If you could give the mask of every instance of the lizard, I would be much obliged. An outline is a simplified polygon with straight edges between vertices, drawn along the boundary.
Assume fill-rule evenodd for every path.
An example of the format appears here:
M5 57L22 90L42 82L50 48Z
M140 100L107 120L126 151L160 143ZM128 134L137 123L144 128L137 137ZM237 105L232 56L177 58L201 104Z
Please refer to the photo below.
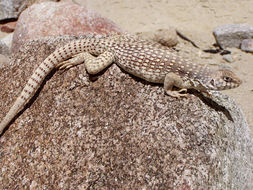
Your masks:
M84 63L86 71L90 74L96 74L108 67L114 62L125 71L133 75L152 83L160 83L164 85L165 93L170 96L178 98L187 96L187 89L195 89L202 92L217 91L238 87L242 82L233 72L227 69L215 69L193 63L179 55L179 53L172 49L155 42L138 38L138 37L127 34L116 35L89 35L84 38L70 42L63 46L57 49L44 60L38 67L31 76L20 94L6 115L2 120L0 124L0 135L13 119L25 106L33 96L47 76L54 68L63 69L67 69L76 65ZM177 91L172 87L178 87Z

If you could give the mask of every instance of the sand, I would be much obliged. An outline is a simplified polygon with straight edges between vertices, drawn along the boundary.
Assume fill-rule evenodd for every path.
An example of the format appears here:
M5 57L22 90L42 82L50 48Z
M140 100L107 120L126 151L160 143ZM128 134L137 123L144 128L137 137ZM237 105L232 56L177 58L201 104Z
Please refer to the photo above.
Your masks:
M236 0L175 0L121 0L74 0L77 2L86 6L91 9L112 20L131 33L154 30L162 28L175 27L186 35L203 49L212 48L215 41L214 37L212 33L214 28L221 25L232 23L237 24L242 23L246 23L253 26L253 0L247 0L240 1ZM213 64L211 65L223 64L232 68L237 75L243 80L243 84L239 88L228 90L223 92L233 98L239 107L243 110L253 135L253 54L243 52L240 50L234 48L230 49L232 53L233 63L228 63L218 54L212 54L204 53L196 48L192 47L190 43L180 40L178 48L184 55L192 60L201 64Z

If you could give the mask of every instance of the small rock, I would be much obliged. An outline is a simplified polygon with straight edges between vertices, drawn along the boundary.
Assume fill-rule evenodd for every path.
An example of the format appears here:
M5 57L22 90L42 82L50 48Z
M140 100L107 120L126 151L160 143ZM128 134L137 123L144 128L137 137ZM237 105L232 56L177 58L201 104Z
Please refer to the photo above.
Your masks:
M175 46L178 42L176 31L174 28L170 27L166 29L160 29L153 31L139 32L134 35L136 35L141 38L144 39L153 41L161 44L165 46L170 47Z
M233 70L231 66L232 65L226 64L221 64L217 67L220 69L224 69L232 71Z
M253 52L253 39L246 39L242 41L241 45L241 49L244 51L249 52Z
M231 55L229 54L225 54L224 56L223 54L223 59L228 62L231 63L233 62L233 59Z
M217 42L220 47L224 49L224 48L229 47L234 47L239 48L243 39L249 39L253 37L253 27L250 26L246 24L228 24L226 25L220 26L215 28L213 32Z

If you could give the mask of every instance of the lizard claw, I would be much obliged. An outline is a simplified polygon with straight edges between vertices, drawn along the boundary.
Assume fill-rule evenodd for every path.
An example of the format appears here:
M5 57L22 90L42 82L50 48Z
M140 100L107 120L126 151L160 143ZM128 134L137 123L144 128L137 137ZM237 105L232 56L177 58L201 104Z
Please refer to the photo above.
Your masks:
M63 70L71 68L73 66L74 66L72 62L71 64L71 59L69 60L64 61L60 63L55 67L58 68L59 70Z
M185 89L181 89L178 91L176 91L182 95L186 94L187 93L187 89L183 88ZM184 94L181 94L182 93Z
M182 89L178 91L172 91L168 90L167 89L166 94L172 97L179 98L183 97L187 97L189 95L186 94L187 90L188 89Z
M56 65L56 68L60 69L58 70L63 70L63 69L65 70L70 68L76 65L80 64L84 61L82 56L79 55L81 54L76 54L78 55L71 56L73 57Z

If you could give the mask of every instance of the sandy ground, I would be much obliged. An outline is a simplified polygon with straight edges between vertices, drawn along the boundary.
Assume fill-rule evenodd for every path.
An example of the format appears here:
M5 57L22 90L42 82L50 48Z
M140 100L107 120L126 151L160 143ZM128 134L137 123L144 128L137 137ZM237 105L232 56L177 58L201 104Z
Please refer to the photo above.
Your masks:
M215 40L212 34L213 29L217 26L232 23L246 23L253 26L253 0L244 0L242 1L234 0L156 0L76 0L75 1L86 6L91 9L112 20L131 33L144 31L148 31L172 26L178 29L199 45L203 49L211 48ZM228 63L218 54L215 55L201 52L201 51L193 47L187 42L181 40L178 49L187 57L201 64L224 64L232 68L238 75L243 80L243 84L239 88L228 90L223 92L231 97L235 100L235 101L242 109L246 117L253 135L253 54L246 53L236 49L229 49L232 51L233 63Z

